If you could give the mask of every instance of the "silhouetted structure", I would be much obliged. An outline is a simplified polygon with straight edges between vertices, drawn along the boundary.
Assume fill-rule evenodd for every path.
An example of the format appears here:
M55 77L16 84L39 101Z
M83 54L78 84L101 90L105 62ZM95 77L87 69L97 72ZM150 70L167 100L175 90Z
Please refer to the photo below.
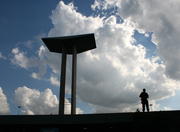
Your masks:
M59 107L59 114L63 115L64 113L65 95L65 87L66 69L66 64L67 54L68 54L72 55L73 59L72 60L72 84L71 103L71 114L76 114L76 78L77 60L77 54L80 53L96 48L95 37L94 39L94 34L84 34L82 35L71 36L59 37L54 37L42 38L43 41L47 47L51 52L62 53L61 73L60 88L60 95L59 102L60 100Z
M149 105L148 100L149 96L147 92L146 94L146 89L143 89L143 93L142 91L141 94L139 96L141 99L142 107L142 111L145 112L145 106L146 108L149 113Z
M180 111L161 111L157 112L138 112L122 113L94 114L72 115L15 115L0 115L0 132L66 132L68 131L87 132L103 131L114 132L118 131L123 132L179 132L180 128L179 124L180 118Z

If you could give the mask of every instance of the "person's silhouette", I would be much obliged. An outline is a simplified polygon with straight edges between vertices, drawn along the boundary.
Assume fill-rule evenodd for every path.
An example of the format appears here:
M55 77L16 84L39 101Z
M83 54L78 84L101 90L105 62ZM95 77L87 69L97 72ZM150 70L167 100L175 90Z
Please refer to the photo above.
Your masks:
M149 105L148 100L149 96L147 92L146 94L146 89L143 89L143 93L142 91L141 94L139 96L141 99L142 107L142 111L145 112L145 106L146 108L149 113Z

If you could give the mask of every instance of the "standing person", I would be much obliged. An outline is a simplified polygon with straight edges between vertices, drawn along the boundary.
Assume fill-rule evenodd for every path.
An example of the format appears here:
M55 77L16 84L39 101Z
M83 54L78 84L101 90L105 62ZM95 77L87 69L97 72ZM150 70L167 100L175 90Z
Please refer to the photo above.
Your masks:
M139 96L141 99L142 107L142 111L145 112L145 106L146 108L149 113L149 105L148 100L149 96L147 92L146 94L146 89L143 89L143 93L142 91L141 94Z

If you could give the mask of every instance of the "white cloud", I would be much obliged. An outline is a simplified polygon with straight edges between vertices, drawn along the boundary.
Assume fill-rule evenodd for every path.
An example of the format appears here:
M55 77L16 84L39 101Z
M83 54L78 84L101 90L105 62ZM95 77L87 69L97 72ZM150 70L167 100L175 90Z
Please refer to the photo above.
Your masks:
M163 60L166 67L165 69L166 71L167 76L171 77L173 79L179 80L180 78L180 63L179 59L180 51L179 53L180 46L179 44L180 40L179 35L180 37L180 13L179 15L180 9L180 1L178 0L165 0L167 1L163 2L160 0L116 0L112 3L111 4L111 0L107 0L103 1L99 0L94 3L94 5L98 5L98 7L105 7L112 8L117 7L119 12L119 15L125 19L128 19L135 23L136 23L137 29L140 29L149 32L153 32L153 40L158 46L158 54ZM115 3L117 4L112 4Z
M3 93L3 90L0 86L0 114L9 114L10 110L9 109L9 104L8 104L6 95Z
M36 79L40 79L41 75L40 77L38 74L33 72L31 76L32 78Z
M25 86L21 87L18 87L15 91L15 100L18 106L21 106L22 113L25 114L32 114L30 115L39 114L57 114L58 112L58 105L59 103L57 98L56 95L53 94L51 89L48 89L48 88L43 91L42 92L36 89L32 89ZM67 99L65 101L65 114L69 114L70 112L71 105ZM81 109L77 108L77 114L79 114L83 112Z
M0 51L0 59L4 59L5 60L6 59L5 55L4 57Z
M114 6L118 6L119 5L119 1L117 0L96 0L93 2L95 3L91 5L91 8L94 10L102 10L100 11L106 10L112 7L112 4Z
M35 58L28 58L25 53L25 52L20 51L18 48L14 48L13 50L12 48L12 54L14 55L12 59L11 60L12 63L21 67L27 69L30 67L33 67L38 65L37 62L38 64L38 60Z
M124 19L124 23L120 24L117 23L116 16L110 16L105 19L97 17L86 17L79 13L75 10L72 5L66 5L62 2L60 2L54 11L51 18L54 26L49 32L49 36L59 36L75 34L79 34L91 32L95 32L95 34L97 45L97 49L80 55L79 54L78 61L78 83L78 96L83 100L93 104L101 107L96 107L98 112L102 112L110 109L113 111L124 111L133 110L137 105L139 100L138 95L144 87L148 89L151 99L154 100L162 99L166 97L174 95L174 90L179 87L179 82L173 80L169 78L165 73L166 69L166 65L156 63L153 59L149 59L145 58L146 50L143 46L137 46L133 45L134 40L133 37L134 31L138 25L128 18ZM91 24L86 21L90 19L92 22L90 23L96 27L89 29L89 24ZM137 13L136 8L131 8L129 14L132 12ZM137 6L139 6L139 3L135 2L131 2ZM123 4L116 1L117 5ZM67 23L71 21L71 24Z
M71 104L68 99L65 99L65 114L70 114L71 112ZM77 107L76 109L76 113L79 114L83 114L85 112L83 110Z
M163 110L169 110L169 111L174 109L170 108L172 107L164 107Z
M76 34L80 34L94 32L97 45L97 49L78 55L78 69L77 92L79 97L84 101L93 104L97 112L110 112L131 111L135 111L139 105L139 98L138 96L142 89L142 88L146 88L150 96L150 101L155 101L166 98L175 94L175 90L179 88L180 81L173 80L173 77L177 79L179 74L178 69L179 63L178 53L178 42L180 42L176 36L172 31L167 33L172 36L172 38L167 36L165 29L169 30L176 29L178 34L178 28L172 28L172 23L168 26L167 22L171 23L170 18L168 22L163 20L168 16L158 18L157 14L167 13L154 8L154 4L163 6L165 10L166 2L160 4L156 4L160 1L140 1L134 0L120 1L116 0L112 2L111 0L107 0L102 3L96 3L101 1L97 1L93 8L100 8L100 5L104 9L110 8L112 5L116 5L120 14L124 19L123 23L117 23L117 18L115 15L107 16L100 18L101 17L84 16L80 13L78 13L72 4L66 5L61 1L59 3L56 8L52 13L51 19L52 21L53 27L49 32L48 36L60 36ZM154 32L153 36L153 40L156 40L159 56L152 58L145 58L146 51L145 47L139 45L137 46L133 44L135 41L133 37L134 31L136 29L144 33L147 32ZM49 66L54 74L59 74L60 68L60 56L57 54L50 53L45 46L41 46L38 51L38 59L42 61L45 66ZM26 54L22 52L14 52L17 63L22 55ZM161 64L157 63L157 58L163 58L164 63ZM71 67L67 65L67 75L70 76ZM166 45L173 38L175 38L171 45ZM154 105L154 110L159 108L158 104ZM67 84L70 85L70 78L67 79ZM169 52L166 50L171 48L173 52ZM26 63L19 62L22 66L27 64ZM52 77L50 77L51 82L55 83ZM168 40L165 42L164 34ZM169 27L164 27L163 23ZM154 20L147 19L152 17ZM167 46L167 49L166 49L162 46ZM176 61L177 65L173 65ZM173 72L177 69L177 73ZM175 0L171 1L175 3ZM171 72L171 74L167 72Z
M46 72L46 64L43 57L40 55L43 53L38 53L38 57L28 57L28 55L24 52L19 49L19 48L16 48L12 49L13 58L12 56L11 60L11 63L21 67L22 68L27 69L35 67L38 67L39 71L40 72L35 73L37 72L33 72L31 76L33 78L37 79L41 79L41 78ZM40 50L41 52L41 49Z
M101 26L102 26L102 18L97 17L95 18L90 16L90 17L83 16L81 13L76 12L76 10L72 3L68 5L65 5L63 1L60 1L56 8L52 13L51 19L52 21L53 27L50 31L48 36L54 36L71 35L76 35L77 33L81 33L81 34L85 33L89 33L93 32ZM60 21L56 18L63 18L62 21ZM77 27L79 28L74 28Z
M52 85L59 86L60 85L59 81L57 77L51 76L49 80L50 81Z
M25 86L21 87L18 87L15 91L15 100L17 104L18 105L22 107L24 114L57 114L58 108L58 101L56 95L53 95L51 89L45 89L45 91L41 92L38 90L29 88Z

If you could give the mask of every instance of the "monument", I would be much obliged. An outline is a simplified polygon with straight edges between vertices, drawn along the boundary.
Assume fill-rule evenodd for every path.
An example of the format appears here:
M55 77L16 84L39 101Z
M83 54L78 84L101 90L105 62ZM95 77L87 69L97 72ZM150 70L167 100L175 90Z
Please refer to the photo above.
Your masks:
M64 115L65 94L65 88L66 70L66 65L67 55L72 55L72 76L71 101L71 113L72 115L76 114L76 82L77 64L77 54L96 48L96 46L94 34L83 34L81 35L70 36L58 37L54 37L42 38L42 40L45 44L49 50L49 51L53 52L60 53L62 54L61 69L60 89L60 93L59 100L60 101L59 106L59 115Z

